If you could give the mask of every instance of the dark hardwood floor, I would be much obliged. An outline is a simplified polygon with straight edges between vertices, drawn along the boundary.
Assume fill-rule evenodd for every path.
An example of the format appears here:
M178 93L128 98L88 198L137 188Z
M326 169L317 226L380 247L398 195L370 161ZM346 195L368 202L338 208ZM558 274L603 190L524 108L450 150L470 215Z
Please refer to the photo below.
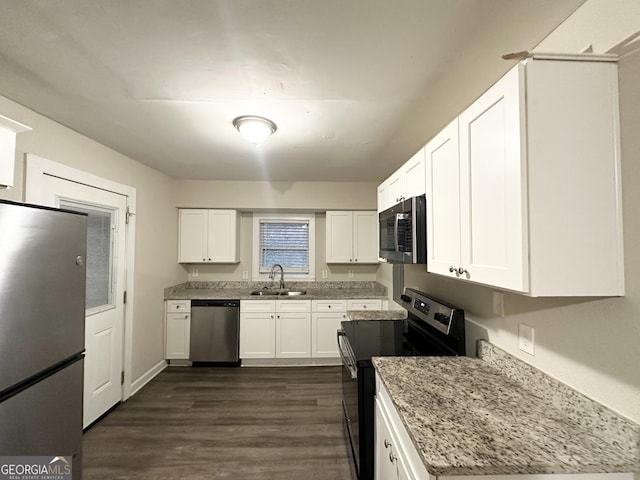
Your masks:
M233 480L281 479L312 480L348 480L350 476L341 423L341 367L223 368L169 367L134 396L116 409L85 433L83 447L84 480L122 479L153 480L181 479L198 480L228 479Z

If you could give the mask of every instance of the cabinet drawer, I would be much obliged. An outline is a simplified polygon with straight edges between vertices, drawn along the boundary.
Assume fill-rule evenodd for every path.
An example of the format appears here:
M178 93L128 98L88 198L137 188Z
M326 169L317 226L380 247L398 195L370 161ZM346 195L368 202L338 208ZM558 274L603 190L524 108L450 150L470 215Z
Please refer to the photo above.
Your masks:
M311 312L311 301L307 300L276 300L276 312Z
M275 300L242 300L240 303L240 312L275 312Z
M314 300L312 302L313 312L343 312L347 310L347 300Z
M357 300L347 300L347 310L382 310L382 301L379 299L361 299Z
M166 303L166 309L167 313L171 313L190 312L191 302L190 300L167 300Z

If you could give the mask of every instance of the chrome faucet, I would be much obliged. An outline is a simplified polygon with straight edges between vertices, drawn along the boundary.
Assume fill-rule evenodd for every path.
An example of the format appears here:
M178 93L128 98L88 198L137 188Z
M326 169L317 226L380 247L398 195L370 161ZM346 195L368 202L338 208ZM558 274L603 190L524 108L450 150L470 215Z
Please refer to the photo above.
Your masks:
M274 264L271 268L269 275L269 278L273 281L275 277L275 270L278 266L280 268L280 272L281 272L279 284L280 285L280 289L284 289L285 288L284 275L284 271L282 265L278 264Z

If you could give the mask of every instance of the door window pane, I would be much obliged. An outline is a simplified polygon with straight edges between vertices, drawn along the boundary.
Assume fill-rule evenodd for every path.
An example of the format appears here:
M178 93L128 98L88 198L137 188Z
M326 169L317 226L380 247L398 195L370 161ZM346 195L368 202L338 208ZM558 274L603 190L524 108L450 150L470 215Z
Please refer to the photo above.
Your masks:
M61 200L60 206L67 209L88 214L87 225L86 287L86 309L94 311L113 306L114 279L113 275L114 255L114 243L113 238L114 232L112 227L114 211L109 209L78 204L74 202Z

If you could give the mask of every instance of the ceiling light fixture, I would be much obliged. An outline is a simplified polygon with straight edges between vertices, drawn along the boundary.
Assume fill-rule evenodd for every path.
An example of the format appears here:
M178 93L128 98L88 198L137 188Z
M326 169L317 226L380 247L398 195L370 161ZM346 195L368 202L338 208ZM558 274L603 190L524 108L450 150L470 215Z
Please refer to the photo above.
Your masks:
M235 118L232 122L234 126L247 141L254 144L258 144L263 142L278 129L277 128L276 124L272 121L266 118L258 116L247 115Z

